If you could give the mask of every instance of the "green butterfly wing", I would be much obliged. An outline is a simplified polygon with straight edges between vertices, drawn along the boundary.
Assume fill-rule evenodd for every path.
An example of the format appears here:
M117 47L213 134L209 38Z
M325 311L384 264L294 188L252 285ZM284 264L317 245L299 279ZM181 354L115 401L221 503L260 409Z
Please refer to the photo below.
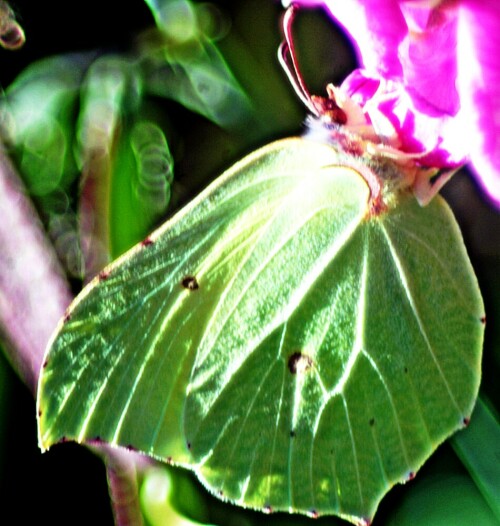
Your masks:
M275 142L236 164L154 234L100 274L76 300L54 336L41 377L38 397L40 446L44 449L63 439L84 441L100 440L132 448L193 470L211 491L238 504L268 511L281 510L312 514L336 514L354 521L372 517L381 498L395 482L409 480L438 444L462 426L471 413L479 385L484 306L457 227L447 205L438 197L424 210L411 197L401 197L399 205L380 215L368 214L370 192L363 178L354 170L343 166L333 147L298 138Z

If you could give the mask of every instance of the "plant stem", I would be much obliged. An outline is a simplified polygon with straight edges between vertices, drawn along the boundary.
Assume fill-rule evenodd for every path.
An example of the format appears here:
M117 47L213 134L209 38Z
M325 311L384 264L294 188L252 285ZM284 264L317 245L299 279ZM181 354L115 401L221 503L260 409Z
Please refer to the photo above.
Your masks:
M146 461L142 462L142 458L138 454L103 444L98 447L96 452L102 457L106 465L109 491L116 526L143 526L143 521L142 514L140 510L139 495L137 479L137 468L141 468Z
M3 151L0 151L0 245L2 249L0 253L0 327L7 356L18 375L35 396L40 368L42 364L45 348L53 331L72 298L66 279L52 248L46 238L34 207L28 198L12 164Z
M36 211L26 194L22 184L12 164L4 152L0 148L0 245L2 249L0 253L0 336L8 358L17 374L35 396L40 372L46 347L51 335L72 299L69 286L53 249L46 237ZM105 445L100 445L96 448L106 463L108 474L109 488L115 519L117 526L139 526L143 524L138 498L136 467L141 466L133 453L117 450Z

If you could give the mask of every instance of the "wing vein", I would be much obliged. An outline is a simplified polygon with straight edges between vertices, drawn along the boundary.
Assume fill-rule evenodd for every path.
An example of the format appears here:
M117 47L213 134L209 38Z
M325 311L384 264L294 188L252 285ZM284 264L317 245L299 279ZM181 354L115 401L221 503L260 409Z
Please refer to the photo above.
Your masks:
M403 288L422 337L425 343L425 345L430 355L449 396L460 417L462 412L450 388L449 384L436 356L428 337L419 314L415 301L411 292L404 268L396 249L392 242L390 236L385 227L381 224L382 231L387 241L390 250L391 256L398 272Z

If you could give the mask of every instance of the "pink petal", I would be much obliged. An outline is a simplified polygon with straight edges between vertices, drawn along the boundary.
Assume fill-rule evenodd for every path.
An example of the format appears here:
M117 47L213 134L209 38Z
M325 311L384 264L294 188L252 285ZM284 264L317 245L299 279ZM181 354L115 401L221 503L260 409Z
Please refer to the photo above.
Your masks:
M392 124L399 136L404 151L411 153L431 152L424 160L439 167L455 166L464 160L466 153L462 149L462 141L449 121L448 116L456 115L460 107L455 82L457 73L456 52L457 7L456 0L446 0L440 3L427 0L327 0L300 0L297 5L310 6L324 5L353 38L360 51L364 69L353 73L344 81L342 88L362 106L372 99L381 82L390 87L389 91L383 93L385 100L376 101L375 106Z
M358 46L364 68L369 72L376 73L385 79L402 79L416 106L424 104L423 112L432 112L435 117L443 113L455 115L460 107L455 82L457 71L456 57L457 1L447 0L438 4L424 0L411 1L399 0L327 0L324 4L331 13L353 38L354 44Z
M377 72L384 78L389 78L401 76L402 72L398 54L399 45L407 33L407 27L399 7L397 0L299 0L291 2L295 5L307 7L324 6L352 38L353 44L357 49L359 60L368 71Z
M389 120L400 138L402 151L414 153L428 152L421 160L423 164L439 167L454 167L466 161L469 154L481 184L496 204L500 207L500 88L500 2L481 0L302 0L291 1L296 5L325 7L352 37L364 69L353 72L344 82L342 88L375 118L377 112Z
M381 82L380 78L370 75L367 71L360 69L356 69L344 80L341 86L344 91L358 104L363 107L369 101L374 97L380 86Z
M471 160L479 181L496 205L500 207L500 54L500 2L480 0L463 0L459 10L459 44L458 85L462 106L463 122L462 133L467 136L471 155Z
M376 130L378 129L377 120L381 115L389 121L399 138L400 143L399 148L406 153L421 153L426 154L418 160L423 166L447 168L456 167L466 162L468 151L466 138L457 122L457 117L452 117L439 112L431 105L421 100L418 107L414 104L414 100L403 83L395 81L383 81L363 70L356 70L347 77L341 87L352 99L364 108Z
M399 49L399 57L401 61L405 86L411 96L416 107L420 107L421 111L436 116L443 114L454 115L458 112L460 105L455 83L457 72L457 61L456 57L457 43L457 25L458 21L457 2L448 0L442 2L435 7L428 7L432 3L424 0L416 1L401 1L400 7L408 27L408 34ZM429 113L431 106L435 108L435 112Z

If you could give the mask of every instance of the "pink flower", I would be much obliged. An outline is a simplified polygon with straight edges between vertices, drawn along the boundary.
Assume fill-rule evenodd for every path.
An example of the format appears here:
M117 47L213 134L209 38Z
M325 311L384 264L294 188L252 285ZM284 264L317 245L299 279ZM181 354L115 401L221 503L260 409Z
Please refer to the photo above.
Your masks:
M323 6L345 29L352 38L362 67L347 77L340 88L361 107L368 122L383 142L397 147L399 151L411 154L419 154L418 163L424 167L453 170L466 162L470 162L479 182L495 204L500 206L500 2L493 0L293 0L285 3L297 6Z

